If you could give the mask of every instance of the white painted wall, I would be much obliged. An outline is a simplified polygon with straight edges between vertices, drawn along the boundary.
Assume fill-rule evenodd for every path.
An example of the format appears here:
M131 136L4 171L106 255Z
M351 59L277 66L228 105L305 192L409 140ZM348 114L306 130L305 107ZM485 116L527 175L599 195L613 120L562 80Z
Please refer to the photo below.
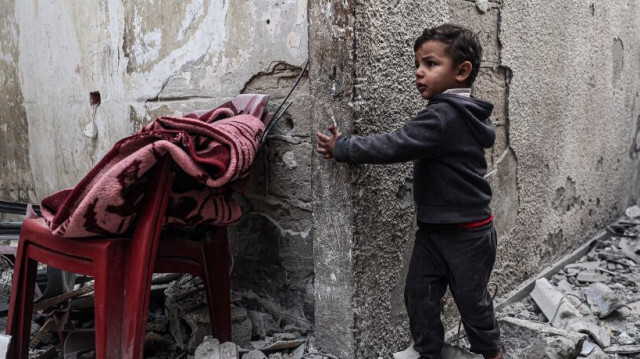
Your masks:
M277 62L300 66L307 58L307 0L261 1L190 0L181 2L156 0L130 2L119 0L86 1L60 0L23 0L14 2L14 16L18 26L18 70L29 129L29 156L38 200L62 188L73 186L120 138L130 135L140 126L140 122L150 120L161 114L182 113L197 109L214 107L239 93L247 82L256 74L269 71ZM93 120L89 97L90 91L99 91L103 100ZM98 135L94 139L83 135L83 129L94 121Z

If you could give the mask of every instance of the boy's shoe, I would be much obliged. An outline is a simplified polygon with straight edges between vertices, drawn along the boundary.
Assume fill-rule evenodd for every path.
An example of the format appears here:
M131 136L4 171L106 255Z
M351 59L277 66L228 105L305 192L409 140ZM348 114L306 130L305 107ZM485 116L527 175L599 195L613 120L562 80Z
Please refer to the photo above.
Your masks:
M503 357L504 351L502 347L501 347L499 352L496 356L492 357L488 357L484 355L482 356L486 359L503 359Z

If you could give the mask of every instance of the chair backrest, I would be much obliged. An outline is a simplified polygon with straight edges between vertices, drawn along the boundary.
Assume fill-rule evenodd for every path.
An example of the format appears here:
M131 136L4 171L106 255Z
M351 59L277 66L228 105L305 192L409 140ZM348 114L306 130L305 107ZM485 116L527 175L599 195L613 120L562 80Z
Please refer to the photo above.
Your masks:
M165 155L156 165L150 179L149 186L134 225L134 230L129 247L126 268L126 277L144 280L126 280L125 297L132 298L147 298L125 305L123 328L124 332L123 340L131 342L122 344L122 357L142 357L142 353L129 353L130 350L142 350L143 346L134 334L141 330L140 326L145 327L147 316L138 320L125 320L131 316L127 313L147 313L148 301L149 297L146 293L149 289L154 268L159 239L172 186L174 175L171 171L172 160L170 155Z
M172 159L170 155L164 155L156 164L151 175L146 193L135 220L134 229L132 240L137 245L141 245L140 241L146 242L148 235L160 230L165 218L165 214L171 189L173 183L174 175L171 171Z

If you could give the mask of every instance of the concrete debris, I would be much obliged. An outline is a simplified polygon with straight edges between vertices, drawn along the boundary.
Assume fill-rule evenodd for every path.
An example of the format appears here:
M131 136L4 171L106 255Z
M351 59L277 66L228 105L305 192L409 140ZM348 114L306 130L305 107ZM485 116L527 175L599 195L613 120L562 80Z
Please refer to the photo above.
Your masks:
M253 325L250 318L248 316L248 311L244 308L232 304L231 308L232 330L232 337L233 341L242 347L249 347L251 341L252 335L252 329Z
M252 325L252 335L259 337L265 337L269 335L269 333L276 331L279 329L278 323L275 320L270 314L254 310L248 310L247 312L248 316L251 321Z
M541 278L536 281L534 289L531 293L531 296L542 311L553 327L559 328L571 331L590 334L598 343L601 346L605 347L610 345L610 341L606 331L584 319L582 315L569 301L565 299L566 296L552 285L546 278Z
M506 317L500 319L500 324L502 335L502 340L506 349L505 355L510 358L529 358L533 359L554 358L576 358L581 352L587 336L584 334L551 327L542 323L536 323L529 321Z
M582 348L580 354L582 356L587 356L593 352L596 347L596 345L591 342L592 341L586 340L583 343Z
M633 354L640 353L640 345L628 345L624 346L613 346L604 349L604 352L608 354Z
M622 359L640 359L640 254L634 251L640 244L638 236L640 232L640 216L634 215L634 219L622 219L609 226L606 234L600 236L588 253L574 263L565 265L547 278L538 279L529 297L503 307L498 314L506 347L505 358L570 357L580 354L580 358L595 359L615 358ZM558 329L578 335L588 335L589 340L584 340L578 350L568 350L575 342L570 345L566 337L547 342L535 337L553 329ZM534 325L539 328L528 333L514 327L512 320L519 320L521 326ZM552 355L544 354L543 344L559 350ZM537 344L539 355L528 356L526 348L534 353Z
M590 305L595 309L594 313L602 319L610 314L615 310L620 308L625 305L614 291L606 285L602 283L592 283L585 291L586 298Z
M242 359L267 359L267 357L262 351L258 350L252 350L242 356Z
M487 0L476 0L476 6L478 10L482 13L486 13L489 9L489 1Z
M576 279L581 282L587 282L591 283L598 282L603 282L608 280L608 276L592 271L582 271L577 275Z
M637 206L637 205L633 205L635 206L630 207L625 210L625 215L631 219L634 219L640 217L640 207Z
M621 249L625 256L633 261L637 264L640 264L640 254L636 253L636 249L624 238L622 238L619 245Z
M196 349L194 355L194 359L220 359L220 344L218 340L208 336L203 339L203 341Z
M306 345L301 345L288 353L284 355L284 359L301 359L305 356Z

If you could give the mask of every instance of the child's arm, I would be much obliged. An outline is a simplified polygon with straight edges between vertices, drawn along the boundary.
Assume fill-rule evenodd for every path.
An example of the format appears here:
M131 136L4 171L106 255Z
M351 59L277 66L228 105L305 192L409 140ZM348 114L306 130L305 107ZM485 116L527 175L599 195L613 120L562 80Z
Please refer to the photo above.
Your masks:
M332 134L332 138L318 131L317 134L318 140L317 138L317 143L319 147L317 148L317 152L321 154L326 159L330 159L334 157L334 151L336 142L338 138L341 134L333 124L328 129Z
M429 109L422 112L399 129L393 132L367 136L360 136L354 135L347 137L341 135L334 126L328 127L334 136L330 137L318 132L318 152L328 159L334 158L338 161L353 163L361 163L380 164L404 162L436 155L438 150L443 129L443 121L440 115L435 111Z

